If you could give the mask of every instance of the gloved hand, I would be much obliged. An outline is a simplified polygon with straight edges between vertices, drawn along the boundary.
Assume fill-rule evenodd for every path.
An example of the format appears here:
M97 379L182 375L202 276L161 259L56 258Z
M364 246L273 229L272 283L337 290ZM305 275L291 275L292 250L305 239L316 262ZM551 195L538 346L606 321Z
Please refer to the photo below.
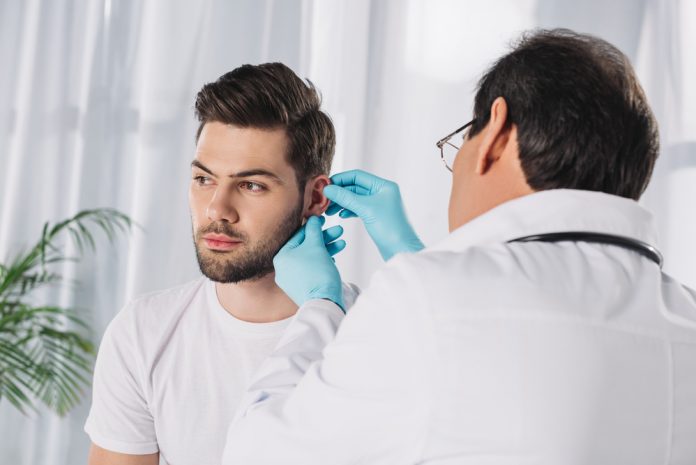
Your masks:
M417 252L425 247L409 223L403 206L398 185L395 183L378 177L362 170L352 170L343 173L339 173L331 177L332 184L325 187L323 191L325 196L332 201L326 212L327 215L333 215L339 212L339 217L346 218L358 216L363 222L369 235L375 243L385 262L398 252Z
M322 232L322 227L326 218L311 216L306 223L279 251L273 259L276 283L299 307L308 300L317 299L327 299L333 301L345 312L343 299L342 282L332 256L344 249L347 244L342 240L336 240L343 234L343 228L339 226L334 226Z

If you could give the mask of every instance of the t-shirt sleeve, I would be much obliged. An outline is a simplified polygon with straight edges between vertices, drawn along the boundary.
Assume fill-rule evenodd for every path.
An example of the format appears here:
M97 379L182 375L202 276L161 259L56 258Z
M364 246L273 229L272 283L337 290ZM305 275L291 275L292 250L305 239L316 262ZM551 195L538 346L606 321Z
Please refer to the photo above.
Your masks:
M104 449L125 454L150 454L158 451L153 417L149 408L143 381L142 359L137 342L137 329L133 306L127 306L112 320L104 334L99 348L94 372L92 405L84 429L94 444Z

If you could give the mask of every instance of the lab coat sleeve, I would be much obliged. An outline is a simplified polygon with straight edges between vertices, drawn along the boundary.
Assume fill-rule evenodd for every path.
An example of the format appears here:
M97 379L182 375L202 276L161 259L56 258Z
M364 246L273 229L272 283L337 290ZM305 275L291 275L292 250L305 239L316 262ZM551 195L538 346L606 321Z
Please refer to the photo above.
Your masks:
M279 344L276 351L270 356L271 360L260 367L259 371L255 374L253 388L247 393L244 405L253 405L269 396L274 396L286 394L295 387L304 374L311 363L321 358L323 348L334 338L338 328L345 314L339 307L327 300L315 300L303 305L302 312L298 312L299 321L288 329ZM359 288L353 284L343 283L344 307L349 311L360 293Z
M416 461L422 449L429 416L431 393L432 346L427 313L414 276L401 269L396 257L385 270L377 273L370 286L358 299L341 324L341 310L333 302L312 300L301 307L271 356L264 363L252 383L236 418L229 427L223 459L225 465L295 464L312 465L369 463L400 464Z

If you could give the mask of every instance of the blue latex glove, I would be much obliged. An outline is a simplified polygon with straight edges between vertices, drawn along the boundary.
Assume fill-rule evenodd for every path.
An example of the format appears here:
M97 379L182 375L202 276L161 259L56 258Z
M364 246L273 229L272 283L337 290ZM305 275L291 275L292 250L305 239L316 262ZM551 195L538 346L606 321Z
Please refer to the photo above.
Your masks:
M332 256L345 248L346 244L344 240L337 240L343 232L343 227L335 226L322 232L321 228L326 218L311 216L306 223L279 251L273 259L276 283L299 307L308 300L319 299L327 299L337 304L345 313L343 298L342 282Z
M398 252L417 252L425 247L409 223L403 206L398 185L394 182L383 179L362 170L352 170L343 173L339 173L331 177L332 184L325 187L323 191L325 196L332 202L326 212L327 216L337 214L343 218L358 217L362 220L368 233L376 245L385 262Z

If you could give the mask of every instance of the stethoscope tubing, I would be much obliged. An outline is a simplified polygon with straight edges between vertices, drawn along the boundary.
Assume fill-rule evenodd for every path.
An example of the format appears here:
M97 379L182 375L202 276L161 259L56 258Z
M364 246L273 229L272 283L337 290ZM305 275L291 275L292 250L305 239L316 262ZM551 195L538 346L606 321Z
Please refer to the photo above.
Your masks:
M508 241L509 243L520 242L564 242L564 241L597 243L622 247L634 251L656 263L662 269L664 260L662 255L658 249L642 241L636 239L623 236L593 232L574 231L572 232L565 232L549 233L526 236Z

